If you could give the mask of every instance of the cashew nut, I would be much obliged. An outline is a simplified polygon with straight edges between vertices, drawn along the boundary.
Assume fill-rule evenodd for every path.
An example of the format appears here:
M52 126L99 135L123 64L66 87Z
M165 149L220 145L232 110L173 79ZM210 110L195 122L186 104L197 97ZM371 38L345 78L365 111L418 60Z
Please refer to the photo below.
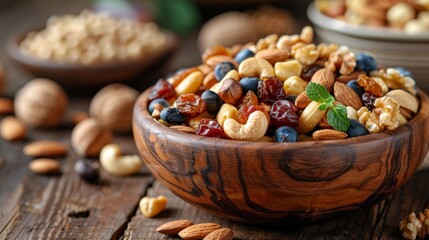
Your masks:
M226 103L224 103L219 110L217 116L216 115L216 120L222 127L226 119L231 118L237 120L238 118L238 111L236 107L230 104Z
M176 92L178 96L190 93L194 93L198 91L199 88L202 84L204 76L203 75L200 71L194 71L188 75L179 83L175 89Z
M238 71L241 77L241 78L246 77L255 76L260 78L261 79L264 77L270 77L275 76L273 67L267 60L260 58L254 57L250 57L243 61L239 66Z
M167 203L167 199L166 197L161 195L161 196L156 197L152 198L147 196L142 198L139 203L139 207L143 215L150 218L155 216L162 212L165 208Z
M141 160L139 156L135 155L130 155L122 156L121 150L117 144L108 144L101 149L100 156L100 163L103 169L110 174L120 176L125 176L135 174L139 172L143 165Z
M241 124L234 119L230 118L226 119L223 124L224 130L227 135L232 139L237 140L251 141L255 141L262 138L265 134L268 128L269 123L264 113L260 111L256 111L251 113L246 124Z

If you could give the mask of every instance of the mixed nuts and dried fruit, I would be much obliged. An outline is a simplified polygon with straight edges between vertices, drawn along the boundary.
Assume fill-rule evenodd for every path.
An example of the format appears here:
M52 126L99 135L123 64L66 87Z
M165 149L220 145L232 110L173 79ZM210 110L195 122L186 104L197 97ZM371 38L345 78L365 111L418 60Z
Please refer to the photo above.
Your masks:
M352 24L359 25L363 25L381 27L390 27L394 29L403 30L404 33L411 34L420 34L429 32L429 1L425 0L341 0L315 0L316 7L324 14L330 17L345 21Z
M254 44L228 48L221 46L210 47L202 55L202 64L196 67L181 69L156 83L150 91L148 111L156 121L180 131L193 132L198 135L210 137L249 141L262 141L291 142L312 140L329 140L360 136L385 130L394 130L408 121L419 111L419 100L416 96L417 92L412 74L402 67L384 69L378 65L374 57L368 53L355 54L346 47L333 44L313 44L313 29L305 26L300 35L270 35Z

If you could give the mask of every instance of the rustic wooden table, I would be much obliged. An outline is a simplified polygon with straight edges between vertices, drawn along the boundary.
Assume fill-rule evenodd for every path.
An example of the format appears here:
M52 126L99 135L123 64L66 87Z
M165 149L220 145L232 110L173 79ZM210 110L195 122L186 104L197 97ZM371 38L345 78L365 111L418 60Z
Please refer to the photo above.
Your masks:
M101 173L101 182L97 184L89 184L81 180L73 170L74 163L79 158L72 150L67 157L60 159L63 174L56 176L40 176L29 172L28 165L31 159L22 154L23 146L33 140L46 139L59 140L69 146L71 127L65 123L59 130L32 130L25 141L12 143L0 140L0 239L179 239L165 237L154 231L156 227L167 221L181 219L191 219L194 223L215 222L234 230L236 239L396 239L401 239L401 234L398 228L399 221L411 211L419 211L429 207L429 170L421 170L402 188L388 199L365 211L351 213L331 220L293 228L246 225L225 220L208 214L186 203L174 195L156 181L146 169L136 176L121 178L110 176L104 172ZM11 1L0 1L0 46L5 46L8 37L12 34L42 23L52 14L76 13L90 5L90 1L44 0L31 0ZM145 79L153 81L178 67L195 65L198 61L198 54L189 54L194 48L194 35L183 39L183 44L169 61L130 84L141 91L150 84ZM3 47L0 51L0 60L5 66L8 84L6 96L11 98L16 91L32 77L23 72L7 58ZM161 194L167 196L169 200L166 211L156 218L150 219L144 217L138 208L139 199L146 195L154 196ZM69 94L71 101L69 112L76 110L87 110L90 97L93 92L81 93L72 90ZM128 153L137 153L131 134L115 136L114 140Z

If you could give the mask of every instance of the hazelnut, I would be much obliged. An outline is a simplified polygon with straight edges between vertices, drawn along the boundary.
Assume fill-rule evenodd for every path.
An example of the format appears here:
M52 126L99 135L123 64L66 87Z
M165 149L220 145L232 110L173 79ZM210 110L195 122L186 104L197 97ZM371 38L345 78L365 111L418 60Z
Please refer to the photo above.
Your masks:
M236 105L236 104L241 98L243 94L243 90L239 82L233 79L225 79L225 80L221 82L221 85L219 89L219 93L218 94L223 101L230 104Z
M14 105L16 116L27 125L34 127L54 127L59 125L62 120L68 104L68 99L62 88L56 83L48 79L34 79L26 84L26 85L17 92Z
M102 89L95 95L90 104L89 110L90 116L98 119L101 124L115 132L127 132L131 131L133 106L138 96L138 92L132 88L122 84L112 84L107 86Z
M111 142L112 135L109 129L101 125L97 119L92 118L88 118L80 122L73 130L71 136L71 142L72 146L77 153L79 155L83 157L97 157L103 147Z

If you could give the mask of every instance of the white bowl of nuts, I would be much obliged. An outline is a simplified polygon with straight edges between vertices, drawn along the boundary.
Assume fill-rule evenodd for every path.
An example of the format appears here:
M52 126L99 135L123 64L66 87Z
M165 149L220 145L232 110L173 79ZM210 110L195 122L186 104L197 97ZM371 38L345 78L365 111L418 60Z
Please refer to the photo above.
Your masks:
M411 19L407 22L403 22L404 19L401 13L396 13L388 17L389 7L396 11L395 6L391 6L385 2L384 10L377 14L376 8L368 7L374 14L367 16L368 12L358 11L349 14L347 11L343 15L339 14L336 18L330 17L323 13L323 5L318 7L314 3L310 4L307 11L309 19L314 25L318 38L321 42L334 43L341 45L347 45L352 51L356 53L364 51L370 52L376 56L379 64L384 67L403 67L407 69L412 73L420 88L428 92L429 90L429 81L427 77L429 70L427 63L429 60L429 9L421 10L418 14L418 10L411 10L416 19ZM390 18L390 25L380 25L383 23L389 23ZM356 18L360 19L364 16L365 20L356 20ZM345 12L340 8L337 12ZM357 16L353 19L350 15ZM417 23L419 27L413 27ZM334 11L331 5L331 11ZM362 12L363 16L358 14ZM363 3L366 1L358 1Z
M38 77L45 77L56 81L62 85L68 87L97 86L113 82L129 80L159 61L174 49L177 40L172 33L159 29L155 23L143 23L129 19L118 19L103 13L96 13L85 10L79 15L52 16L44 27L25 32L12 38L7 47L8 55L26 70Z

